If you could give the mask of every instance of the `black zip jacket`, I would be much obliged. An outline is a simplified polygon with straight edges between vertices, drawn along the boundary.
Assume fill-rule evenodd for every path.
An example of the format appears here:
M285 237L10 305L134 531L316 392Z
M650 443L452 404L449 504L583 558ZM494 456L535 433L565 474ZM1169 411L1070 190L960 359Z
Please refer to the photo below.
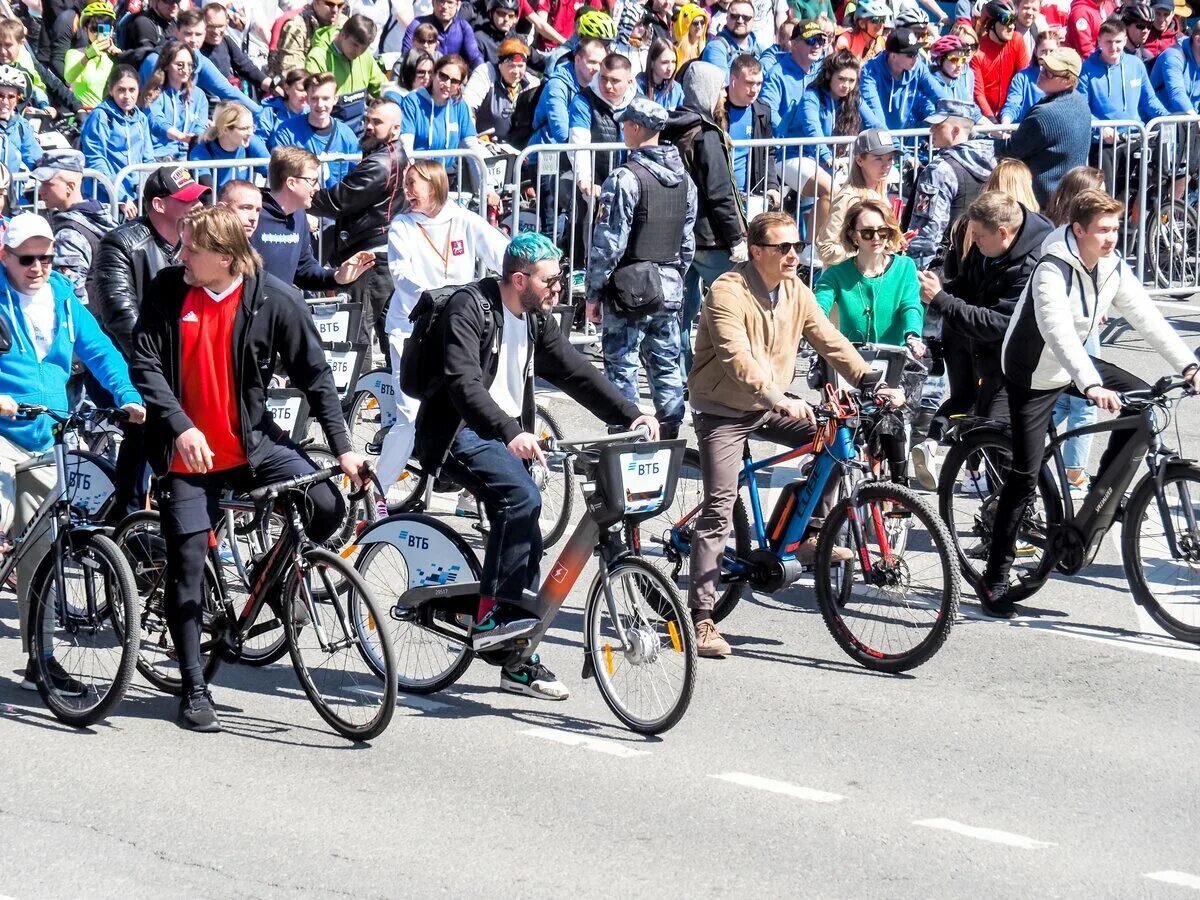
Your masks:
M662 138L678 147L683 161L697 188L697 216L694 230L696 249L729 249L745 239L747 224L734 178L732 158L728 135L710 119L693 109L684 107L671 112L668 127Z
M167 243L154 228L146 215L120 225L102 238L93 262L93 269L89 276L94 289L89 295L92 299L92 311L105 331L128 360L133 352L132 335L143 297L152 279L164 268L176 264L176 247Z
M534 377L527 378L520 422L503 412L488 391L496 376L503 329L499 283L494 277L480 280L479 287L497 315L486 313L475 296L463 291L450 298L443 313L445 384L421 404L416 423L416 452L424 467L439 469L461 426L469 427L485 440L498 439L506 444L523 431L532 431L535 412ZM537 313L525 313L535 375L555 385L609 425L628 425L641 414L637 407L624 399L601 373L571 345L554 316Z
M240 306L235 319L232 342L235 386L239 400L242 444L252 470L270 451L273 445L288 441L264 403L277 360L295 389L303 391L336 456L352 450L334 379L323 351L318 331L298 291L261 270L245 278ZM184 280L182 266L173 266L157 274L148 291L156 300L144 306L134 332L135 351L129 372L147 404L146 449L148 460L159 477L169 472L177 438L194 425L180 404L180 320L183 304L190 288Z
M390 144L382 145L363 155L361 161L338 183L315 193L310 211L313 215L334 219L336 238L332 259L337 265L362 249L386 253L388 228L393 216L404 208L403 175L408 159L398 139Z
M210 60L222 75L228 78L239 78L246 82L249 89L258 90L266 75L238 45L231 35L226 34L220 44L213 45L206 42L201 46L200 52Z
M123 35L116 36L117 41L126 51L120 58L120 62L131 65L137 69L149 54L155 50L168 34L173 33L174 22L163 19L158 13L148 7L128 21Z
M314 255L307 217L303 209L285 216L277 201L269 191L263 190L262 195L263 204L256 230L250 242L263 259L263 266L266 271L286 284L293 284L302 290L311 291L331 290L336 288L335 270L321 265Z
M765 190L780 189L780 180L776 164L776 152L773 146L751 148L748 164L748 193L752 196L763 196ZM756 100L752 103L753 119L751 138L756 140L774 138L770 108L762 101Z

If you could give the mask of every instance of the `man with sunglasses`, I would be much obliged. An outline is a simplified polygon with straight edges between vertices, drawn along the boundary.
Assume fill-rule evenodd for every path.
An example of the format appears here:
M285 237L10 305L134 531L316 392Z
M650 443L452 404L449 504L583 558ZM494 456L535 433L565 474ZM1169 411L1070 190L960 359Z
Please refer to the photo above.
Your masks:
M937 101L947 96L947 88L932 76L927 65L919 58L923 48L919 37L909 28L896 28L887 38L885 52L875 57L862 68L860 80L861 110L864 129L900 130L920 126L918 112L936 105Z
M54 239L48 222L34 213L22 213L9 221L0 252L0 317L11 336L12 348L0 357L0 530L11 534L22 530L57 482L53 465L23 466L52 448L51 421L45 417L16 421L17 400L58 410L68 409L67 386L76 356L135 422L143 422L146 414L139 394L131 382L126 362L77 296L69 279L52 270ZM30 581L48 543L48 533L43 531L17 568L17 589L23 650L29 651L28 609ZM50 667L53 689L72 695L82 694L81 685L69 676L56 661ZM22 688L37 690L32 662L27 666Z
M970 63L975 78L975 101L983 115L992 122L998 122L1014 76L1029 64L1029 49L1024 40L1016 37L1016 13L1008 0L989 0L981 14L980 44Z
M705 46L700 59L718 66L728 73L735 58L741 55L748 54L757 57L761 49L755 36L751 31L755 10L754 4L749 0L734 0L729 5L724 26L716 36Z
M280 31L277 49L271 52L268 64L268 71L272 76L281 77L294 69L304 69L307 57L312 47L314 38L318 30L337 24L341 19L346 0L313 0L306 8L285 21Z
M803 20L794 26L791 33L791 46L789 55L780 59L779 63L766 77L759 99L770 109L773 129L779 134L784 123L793 119L806 89L817 75L829 40L819 22L815 20Z

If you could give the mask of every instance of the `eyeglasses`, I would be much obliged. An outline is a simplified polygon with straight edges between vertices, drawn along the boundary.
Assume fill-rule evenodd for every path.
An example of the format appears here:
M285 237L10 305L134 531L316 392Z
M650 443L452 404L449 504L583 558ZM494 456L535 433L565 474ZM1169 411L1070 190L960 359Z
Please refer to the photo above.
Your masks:
M729 22L751 22L753 19L753 15L737 14L729 13L725 19Z
M179 71L191 71L193 68L193 64L185 62L176 62L171 64L173 68Z
M1005 13L994 19L994 24L999 25L1003 27L1007 27L1015 24L1016 20L1015 14L1011 13Z
M804 39L804 42L810 47L818 48L826 46L828 42L828 37L822 34Z
M309 184L313 187L318 187L319 183L318 177L314 176L309 176L299 175L294 177L298 180L303 181Z
M858 235L864 240L871 241L875 240L877 236L879 240L887 241L893 239L896 235L896 230L889 226L881 226L879 227L872 227L860 228L856 230Z
M503 63L509 62L519 64L523 64L527 62L527 58L525 54L521 53L513 53L500 57L500 62Z
M788 255L794 251L799 253L804 245L800 240L795 242L761 243L754 245L760 247L774 249L778 251L781 255Z
M23 254L16 256L17 261L21 267L32 267L36 262L44 266L51 266L55 258L53 254L36 255L32 254Z
M459 86L463 84L463 79L459 78L454 78L448 75L443 71L437 72L437 78L444 83L453 86Z

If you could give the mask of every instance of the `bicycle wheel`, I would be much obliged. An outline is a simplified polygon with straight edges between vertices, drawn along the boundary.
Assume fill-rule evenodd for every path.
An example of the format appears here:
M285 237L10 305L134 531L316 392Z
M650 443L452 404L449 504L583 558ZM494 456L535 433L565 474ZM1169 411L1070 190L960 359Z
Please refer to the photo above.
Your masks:
M821 529L814 569L815 590L824 622L837 643L850 657L869 669L899 673L920 666L938 651L947 638L957 614L959 599L959 576L947 530L934 511L911 490L886 482L860 486L856 497L839 502ZM855 555L849 563L833 563L831 554L836 544L848 546ZM864 560L869 560L870 570L865 572Z
M551 547L561 539L567 529L574 502L576 487L572 461L568 458L548 465L543 465L535 459L531 469L531 475L542 497L542 503L539 521L544 547ZM554 415L538 404L535 414L533 433L540 439L552 437L560 439L564 436Z
M597 575L590 589L585 610L585 630L588 661L604 701L626 727L643 734L658 734L672 728L686 712L693 692L696 672L695 639L690 614L671 583L657 568L641 558L627 556L618 560L606 573L613 603L609 604L602 575Z
M401 691L418 694L435 693L458 681L469 667L474 655L468 642L468 633L459 617L427 605L415 608L390 607L387 617L397 664L398 687ZM372 594L387 606L406 590L419 585L422 580L413 577L403 551L391 543L367 544L356 563L356 567ZM475 554L464 550L461 540L452 530L421 515L421 521L442 533L449 543L439 555L439 562L446 569L456 566L472 580L478 581L482 574ZM458 549L459 559L452 558L451 549Z
M318 547L305 553L302 563L289 578L282 605L289 650L300 683L319 715L338 733L353 740L368 741L384 731L393 716L396 698L396 666L390 633L379 624L387 621L359 573L333 552ZM290 612L302 606L307 615Z
M690 551L696 513L704 498L704 488L701 475L698 451L688 448L685 452L672 504L657 515L629 527L629 546L640 556L651 561L665 571L683 597L687 597L690 590ZM740 492L734 506L732 532L725 551L727 560L747 557L752 549L751 528ZM720 622L729 615L740 600L750 592L750 586L742 581L720 585L713 611L713 621Z
M381 441L382 413L379 399L369 391L363 390L357 392L352 399L347 416L347 422L349 429L352 447L357 453L368 453L367 448Z
M124 624L137 621L137 591L125 556L111 539L99 533L70 533L62 544L63 594L60 598L55 573L55 553L52 549L40 562L33 581L30 621L39 624L32 629L32 656L36 663L38 690L47 706L58 719L74 726L87 726L105 717L124 694L136 669L138 632Z
M1011 466L1011 438L999 429L981 428L968 433L950 449L942 468L938 490L940 514L948 529L963 577L974 587L982 578L988 556L999 494ZM1026 510L1019 529L1010 579L1017 591L1021 590L1020 579L1040 583L1048 576L1054 558L1047 550L1050 531L1062 522L1063 511L1057 490L1044 467L1040 473L1034 500Z
M1148 263L1159 287L1168 289L1195 286L1200 274L1200 215L1184 201L1174 201L1161 210L1159 214L1148 219L1146 226L1146 243L1149 250Z
M219 536L218 555L220 559L224 591L235 609L243 609L249 598L249 588L256 560L263 558L268 550L282 536L284 525L282 516L273 512L261 523L258 529L240 535L237 528L252 516L248 513L235 513L226 518L226 523ZM275 663L287 653L287 645L281 619L271 603L263 603L246 634L257 632L244 638L238 650L238 662L255 667L263 667ZM232 536L228 524L231 517L233 522Z
M1147 477L1137 486L1125 509L1122 530L1122 553L1125 572L1135 599L1160 626L1175 638L1193 643L1200 643L1200 490L1200 467L1181 462L1171 464L1163 480L1164 504L1160 508L1152 479ZM1166 525L1169 520L1177 550L1173 553L1168 540Z
M344 517L338 528L322 545L337 552L348 546L355 538L360 526L368 520L368 512L365 505L372 501L365 495L355 500L350 497L355 488L347 475L342 474L328 481L342 496L345 507ZM338 459L330 450L323 446L309 446L304 452L318 469L338 465Z

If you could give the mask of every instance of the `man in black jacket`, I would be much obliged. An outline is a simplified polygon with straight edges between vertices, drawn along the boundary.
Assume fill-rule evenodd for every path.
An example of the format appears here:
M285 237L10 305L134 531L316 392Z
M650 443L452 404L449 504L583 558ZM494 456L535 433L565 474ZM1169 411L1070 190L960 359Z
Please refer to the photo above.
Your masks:
M178 723L193 731L221 730L203 676L200 637L208 532L219 518L218 499L228 487L239 491L315 471L315 467L281 431L264 402L277 361L295 387L303 391L345 473L359 484L363 457L352 451L337 392L315 325L297 291L264 271L234 212L223 206L192 210L182 221L181 266L163 270L148 289L155 302L144 304L136 329L132 376L151 410L146 433L147 456L160 479L159 504L167 547L166 615L184 684ZM331 536L345 514L341 495L327 480L307 490L308 531L317 542Z
M935 416L929 439L913 447L914 473L922 485L932 489L937 487L936 453L937 439L951 416L970 413L1000 421L1008 420L1008 406L1001 367L1001 348L1012 314L1040 257L1042 243L1054 227L1046 217L1030 211L1005 193L993 191L980 194L967 209L967 225L973 242L963 259L961 231L952 244L948 255L961 262L955 275L943 286L939 277L931 272L918 272L922 301L942 317L942 340L950 392Z
M477 285L485 304L475 292L461 291L450 298L443 313L444 379L422 403L416 421L416 454L428 471L441 470L473 495L485 508L491 525L481 579L481 600L472 640L475 650L495 649L537 629L540 620L529 618L527 596L538 589L542 544L539 522L541 497L525 461L544 458L533 431L535 375L555 385L610 425L647 426L656 440L659 424L628 401L572 346L549 313L562 293L561 253L546 236L526 231L512 240L503 259L503 279L485 278ZM501 688L545 699L565 699L569 692L534 655L529 662L501 669Z
M138 68L148 55L153 51L173 32L175 21L180 9L180 0L151 0L141 11L126 23L118 40L118 44L126 50L120 61Z
M368 341L373 332L381 350L386 356L388 344L383 325L386 308L394 289L387 265L387 230L392 217L404 205L403 176L408 161L399 140L401 115L399 106L391 100L377 100L369 108L364 120L361 142L363 158L340 182L316 192L312 197L311 210L315 215L335 219L336 245L332 255L334 264L341 265L363 251L373 253L377 264L355 281L350 289L351 299L362 303L364 336Z
M476 41L486 62L496 66L499 62L498 46L508 37L516 36L515 27L518 18L519 0L487 0L487 21L475 29Z
M209 59L223 76L229 79L241 79L243 91L252 86L265 94L273 93L274 87L272 79L257 66L253 62L228 33L229 18L227 9L222 4L214 2L204 6L205 38L199 51Z
M268 169L269 191L262 192L262 209L250 243L262 257L264 267L280 280L306 291L324 291L355 282L376 263L375 253L365 250L352 254L336 269L322 265L314 256L306 211L311 205L320 183L320 162L315 155L299 146L278 147L273 151Z

